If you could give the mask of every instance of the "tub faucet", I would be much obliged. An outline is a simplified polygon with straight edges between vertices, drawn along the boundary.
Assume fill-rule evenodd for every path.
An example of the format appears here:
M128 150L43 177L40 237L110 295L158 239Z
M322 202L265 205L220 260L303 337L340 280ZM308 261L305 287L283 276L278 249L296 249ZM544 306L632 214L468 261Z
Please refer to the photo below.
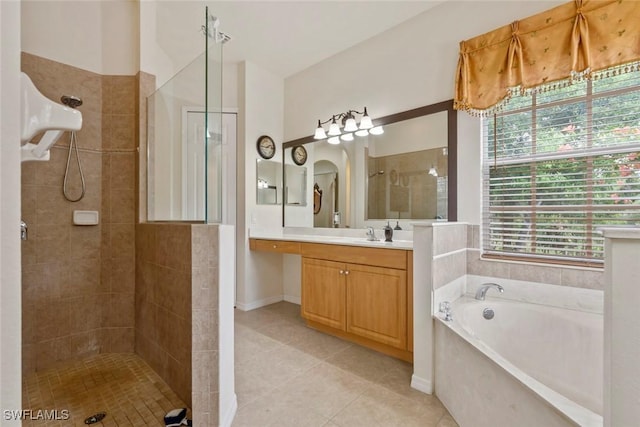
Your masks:
M367 227L366 235L368 241L377 241L378 239L375 234L375 231L373 227Z
M485 296L487 292L490 288L495 287L500 293L504 292L504 288L501 286L497 284L493 283L485 283L478 289L475 295L475 299L478 300L484 301L485 300Z

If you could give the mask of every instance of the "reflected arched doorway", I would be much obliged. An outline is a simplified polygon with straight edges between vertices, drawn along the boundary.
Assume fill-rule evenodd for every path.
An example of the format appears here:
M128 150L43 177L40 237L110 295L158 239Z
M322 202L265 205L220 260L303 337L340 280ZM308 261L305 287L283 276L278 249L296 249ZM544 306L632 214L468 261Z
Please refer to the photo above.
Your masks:
M338 168L333 162L326 160L321 160L314 163L314 227L334 227L334 212L339 212L338 201Z

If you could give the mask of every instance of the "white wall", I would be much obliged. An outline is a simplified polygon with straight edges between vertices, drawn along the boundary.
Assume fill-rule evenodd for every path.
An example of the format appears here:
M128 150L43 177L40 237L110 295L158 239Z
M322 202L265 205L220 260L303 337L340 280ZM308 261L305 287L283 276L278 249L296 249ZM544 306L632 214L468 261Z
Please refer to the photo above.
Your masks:
M140 70L156 75L156 87L160 87L197 57L205 51L205 41L201 28L205 23L205 7L209 5L209 13L216 16L216 2L201 0L140 0ZM220 29L224 31L224 23L221 19ZM225 108L233 105L224 104Z
M0 344L0 408L4 410L17 410L22 408L21 397L21 255L19 235L19 228L21 203L20 190L20 108L15 104L20 98L20 2L0 1L0 94ZM3 420L1 425L21 425L20 421Z
M223 64L222 71L223 75L222 92L222 104L223 108L236 109L238 108L238 64ZM223 58L224 56L224 46L223 48Z
M318 120L349 109L367 107L373 118L383 116L453 98L454 78L457 63L459 42L564 2L550 1L472 1L466 2L450 0L396 27L326 60L285 80L285 141L311 135ZM458 184L458 201L458 220L477 223L481 220L477 183L480 176L478 120L469 121L462 118L465 113L459 113Z
M113 75L135 75L139 69L139 48L138 37L139 5L148 3L128 0L88 1L22 0L22 27L21 42L23 51L100 74Z
M234 342L234 317L233 306L234 302L233 287L235 280L234 258L235 242L234 227L227 225L220 225L218 229L218 247L221 249L219 253L219 313L218 336L219 368L219 426L230 426L237 408L237 399L235 391L234 358L234 347L228 344Z
M237 257L238 270L236 299L238 308L245 310L281 300L283 292L282 285L282 255L250 251L248 243L248 228L281 228L281 205L256 205L256 161L258 157L256 143L258 137L265 134L271 136L276 144L276 154L272 160L282 161L282 141L284 90L284 83L281 78L252 63L244 62L238 66L238 101L239 105L238 148L238 188Z

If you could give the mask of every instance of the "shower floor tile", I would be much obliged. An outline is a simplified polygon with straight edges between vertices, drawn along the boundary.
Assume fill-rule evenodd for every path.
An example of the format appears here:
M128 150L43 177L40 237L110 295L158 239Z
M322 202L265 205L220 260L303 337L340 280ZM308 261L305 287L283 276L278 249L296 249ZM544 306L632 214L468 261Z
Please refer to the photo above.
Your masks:
M103 420L90 425L114 427L164 426L164 415L172 409L186 407L184 403L154 371L136 354L125 353L121 354L102 354L79 361L70 362L60 366L27 375L23 379L23 407L31 410L31 420L23 420L23 426L49 427L54 426L86 426L84 419L100 412L108 414ZM41 419L35 420L40 415L47 415L37 411L47 411L49 416L53 410L58 417L58 421ZM63 411L68 411L69 419L61 420L66 416Z

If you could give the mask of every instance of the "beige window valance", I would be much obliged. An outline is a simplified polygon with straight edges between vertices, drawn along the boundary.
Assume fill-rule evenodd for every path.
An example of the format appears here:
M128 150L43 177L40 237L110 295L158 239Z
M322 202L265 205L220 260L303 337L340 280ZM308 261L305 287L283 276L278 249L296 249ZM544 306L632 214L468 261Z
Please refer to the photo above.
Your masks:
M560 81L586 76L591 77L592 73L640 60L640 0L576 0L460 43L460 51L456 78L454 108L482 114L493 111L506 101L514 89L525 90L551 86Z

